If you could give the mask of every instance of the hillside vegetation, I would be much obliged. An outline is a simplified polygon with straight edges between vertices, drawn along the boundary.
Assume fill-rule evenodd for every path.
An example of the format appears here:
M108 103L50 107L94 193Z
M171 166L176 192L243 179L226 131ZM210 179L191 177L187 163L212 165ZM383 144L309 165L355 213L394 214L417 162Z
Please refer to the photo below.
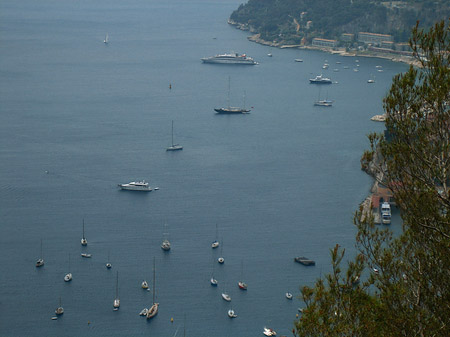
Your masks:
M450 18L450 0L425 0L395 1L389 2L373 0L250 0L245 4L241 4L229 17L232 22L261 35L262 40L280 42L288 44L299 44L304 37L309 42L315 37L331 39L339 39L342 33L356 34L362 31L367 32L393 35L395 42L407 42L412 28L420 20L420 27L428 28L432 26L434 22Z

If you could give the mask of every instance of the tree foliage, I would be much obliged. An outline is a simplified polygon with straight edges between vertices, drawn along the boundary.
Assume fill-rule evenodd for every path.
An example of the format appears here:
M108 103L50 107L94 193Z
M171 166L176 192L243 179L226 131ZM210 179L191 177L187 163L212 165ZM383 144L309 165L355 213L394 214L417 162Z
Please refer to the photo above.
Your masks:
M390 90L384 100L384 108L387 114L385 135L370 134L371 151L366 151L365 157L382 158L376 167L378 179L392 190L403 221L403 232L394 237L389 229L375 226L371 216L366 216L362 221L362 208L355 213L354 222L358 229L356 240L358 251L356 258L348 264L345 274L340 268L344 252L337 245L332 251L332 273L323 280L318 280L314 287L303 287L302 296L306 306L301 316L295 324L295 334L299 336L450 336L450 21L437 23L428 31L420 30L417 24L412 33L410 44L415 56L422 66L421 70L411 67L406 73L395 76Z

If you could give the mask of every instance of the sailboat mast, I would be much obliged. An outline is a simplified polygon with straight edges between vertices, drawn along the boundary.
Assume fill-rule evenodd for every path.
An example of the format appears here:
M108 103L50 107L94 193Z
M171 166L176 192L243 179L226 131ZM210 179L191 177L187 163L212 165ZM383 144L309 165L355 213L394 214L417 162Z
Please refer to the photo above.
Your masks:
M230 75L229 77L228 85L228 89L227 102L228 108L230 108Z
M173 126L174 122L172 119L172 146L174 146L173 135Z
M83 231L82 235L83 233L82 238L84 239L85 238L85 234L84 227L85 229L84 218L83 221Z
M42 240L41 238L41 243L40 248L41 252L40 253L42 261L43 259L43 251L42 244Z
M118 272L117 270L116 283L116 300L118 297Z
M155 279L156 281L155 272L155 258L154 256L153 271L153 305L155 302Z

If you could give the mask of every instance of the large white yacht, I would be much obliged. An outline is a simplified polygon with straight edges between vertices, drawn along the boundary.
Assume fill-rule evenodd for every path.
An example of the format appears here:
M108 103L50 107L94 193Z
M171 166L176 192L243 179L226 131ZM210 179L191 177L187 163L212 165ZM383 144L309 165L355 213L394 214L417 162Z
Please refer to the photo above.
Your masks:
M203 59L201 59L203 63L228 64L235 64L250 65L254 65L258 64L254 59L244 54L239 55L238 53L227 53L223 54L219 54L214 56L202 58Z
M153 190L149 185L148 183L143 180L144 181L129 182L131 183L123 184L119 184L118 186L123 190L142 191L144 191L149 192Z

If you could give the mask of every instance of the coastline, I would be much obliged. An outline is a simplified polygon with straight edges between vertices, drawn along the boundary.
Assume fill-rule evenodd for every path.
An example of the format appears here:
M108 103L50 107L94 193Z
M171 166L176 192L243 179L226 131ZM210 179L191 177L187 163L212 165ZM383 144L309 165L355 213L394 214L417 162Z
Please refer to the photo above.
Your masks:
M333 49L328 47L320 47L308 45L288 45L281 42L266 41L260 38L260 34L246 24L240 24L229 19L227 23L238 29L252 33L253 35L247 37L248 40L259 44L282 49L291 48L306 50L312 50L325 52L331 54L338 54L347 57L363 57L385 59L395 62L400 62L417 67L421 67L420 62L411 56L393 54L376 51L353 51L349 52L342 48Z

